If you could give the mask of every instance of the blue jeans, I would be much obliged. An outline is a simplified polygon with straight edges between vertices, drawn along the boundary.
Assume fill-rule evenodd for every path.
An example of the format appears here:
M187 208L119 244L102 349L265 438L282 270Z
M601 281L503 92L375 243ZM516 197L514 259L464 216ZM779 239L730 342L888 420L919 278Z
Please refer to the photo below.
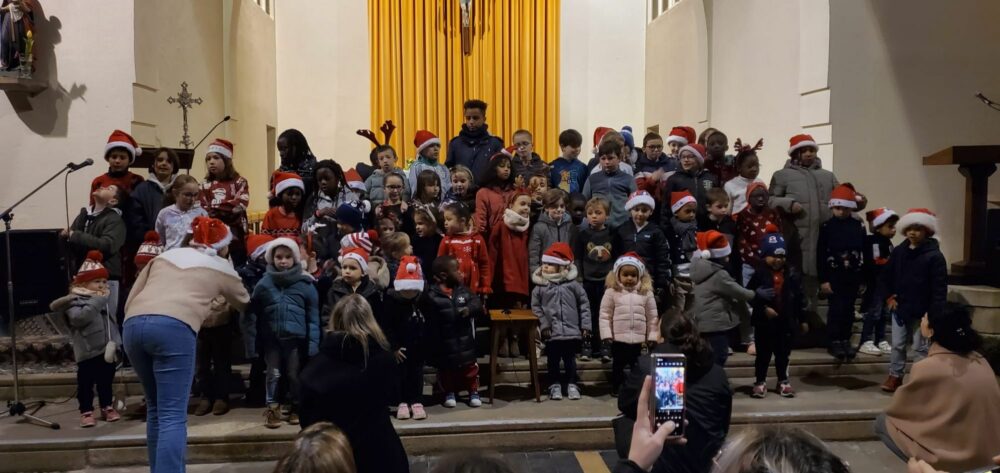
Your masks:
M891 344L892 348L890 363L890 375L900 377L904 375L909 345L911 345L914 352L914 362L920 361L927 356L929 343L922 335L920 329L920 319L908 320L898 320L899 316L892 316Z
M283 377L287 377L288 395L283 397L290 405L298 406L298 394L300 390L300 380L299 375L301 370L303 350L307 343L306 339L286 339L282 340L273 340L267 343L264 352L264 359L266 367L266 388L265 399L268 406L276 404L281 397L278 392L279 380Z
M186 428L187 410L195 366L196 335L190 326L173 317L158 315L142 315L126 319L124 326L124 347L142 384L147 405L147 450L151 473L185 472L185 464L187 433Z
M862 344L868 341L873 341L877 346L880 341L887 341L885 335L885 326L891 315L889 311L881 300L873 302L864 316L860 342Z

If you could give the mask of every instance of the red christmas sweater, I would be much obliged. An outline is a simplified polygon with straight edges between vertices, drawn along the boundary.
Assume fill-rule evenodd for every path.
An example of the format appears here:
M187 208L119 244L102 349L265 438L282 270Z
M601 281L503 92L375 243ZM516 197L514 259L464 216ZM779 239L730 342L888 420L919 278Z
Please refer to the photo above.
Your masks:
M278 237L296 237L300 236L302 223L300 218L293 212L288 214L283 207L279 206L270 209L266 214L261 225L261 233Z
M526 249L528 245L530 234L528 230L529 220L510 209L506 209L503 218L503 224L493 227L489 241L490 255L505 255L501 258L496 258L496 266L495 281L499 290L504 292L526 296L530 295L529 286L529 267Z
M121 189L125 190L127 193L131 193L139 184L145 180L142 176L126 170L127 171L113 172L110 171L95 178L92 182L91 188L90 205L93 206L94 202L92 193L98 189L107 187L114 185Z
M486 242L480 234L472 230L466 233L458 235L446 235L442 240L438 250L438 256L450 255L458 259L459 269L463 276L463 285L467 286L475 294L492 294L491 285L493 278Z
M749 205L735 216L739 241L739 251L744 264L755 266L760 262L762 257L760 245L760 240L766 232L765 229L769 223L781 229L781 219L778 213L773 209L766 207L759 213L754 213Z
M249 188L247 180L241 176L236 179L228 181L205 181L201 183L200 203L211 217L220 219L231 227L241 231L245 235L249 224L246 213L250 199Z

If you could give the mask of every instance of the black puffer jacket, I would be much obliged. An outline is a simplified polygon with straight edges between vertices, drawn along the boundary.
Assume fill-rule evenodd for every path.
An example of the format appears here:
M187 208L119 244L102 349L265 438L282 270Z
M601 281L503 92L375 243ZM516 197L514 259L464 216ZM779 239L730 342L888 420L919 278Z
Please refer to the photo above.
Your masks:
M887 266L883 271L880 292L883 301L890 296L895 295L898 305L896 313L903 320L916 320L921 318L925 312L940 312L945 305L947 294L947 264L936 239L931 238L918 247L911 249L909 243L905 241L894 249Z
M705 206L707 202L707 191L714 187L720 187L717 177L703 169L694 173L679 170L669 177L664 188L664 193L660 198L660 222L668 222L673 214L670 205L672 192L688 191L696 198L698 214L706 212Z
M383 293L368 275L362 277L361 282L356 291L348 284L340 278L335 279L327 295L327 306L321 310L321 327L326 327L330 316L330 312L339 300L348 295L355 293L365 298L371 307L376 319L380 318L383 311Z
M790 333L795 334L800 324L806 322L805 316L806 300L802 288L802 279L797 270L787 265L783 271L784 278L781 293L775 295L775 299L768 301L756 295L751 302L752 310L751 321L755 326L769 322L765 310L769 307L776 310L778 317L770 321L774 323L781 323L783 328L786 323ZM761 287L774 289L774 280L773 271L765 263L755 267L755 273L748 282L747 289L754 290Z
M463 124L460 133L449 142L447 149L447 157L445 163L447 167L452 168L456 165L462 165L468 167L473 173L474 178L477 183L481 183L485 171L488 166L490 157L504 148L503 140L498 137L489 134L488 128L485 124L475 131L471 131Z
M614 236L614 254L621 255L628 252L634 252L643 258L645 264L650 273L655 288L667 288L673 279L670 245L662 230L650 221L642 229L637 231L635 223L630 219L618 228Z
M420 305L425 318L431 347L428 356L430 363L440 369L451 369L466 366L476 361L476 349L474 320L483 310L480 299L471 293L467 287L461 286L454 288L450 297L437 284L428 289Z

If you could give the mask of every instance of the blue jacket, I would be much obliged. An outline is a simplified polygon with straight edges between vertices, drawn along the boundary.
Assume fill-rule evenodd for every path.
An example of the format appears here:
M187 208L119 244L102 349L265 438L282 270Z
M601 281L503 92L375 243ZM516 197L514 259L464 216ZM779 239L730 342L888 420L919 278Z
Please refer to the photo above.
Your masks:
M446 163L447 168L452 168L456 165L462 165L467 167L472 171L475 181L480 183L489 162L490 157L504 148L503 141L498 137L489 134L487 125L474 132L469 131L463 124L460 133L448 143Z
M931 238L912 250L908 242L904 242L895 247L882 274L880 285L881 300L885 301L889 296L895 296L898 304L896 314L902 320L919 320L925 313L942 311L947 297L947 264L936 239Z
M247 355L253 357L258 353L257 342L265 343L276 340L297 339L305 339L308 343L308 354L313 357L318 351L320 336L319 299L311 277L303 273L301 266L296 264L290 270L278 272L271 267L254 289L250 303L241 321ZM262 321L257 322L258 316Z
M586 165L577 159L570 160L563 157L559 157L551 163L550 180L550 184L552 188L559 188L569 193L582 192L584 186L589 174Z
M628 218L628 212L623 209L629 195L637 189L635 182L632 176L620 170L610 175L603 171L595 173L587 179L582 192L588 200L596 195L602 195L610 201L611 210L606 225L612 228L622 225Z
M662 154L659 160L653 161L644 154L641 154L638 158L633 169L636 173L643 172L647 172L651 173L661 169L667 172L674 172L679 170L679 159L663 154Z

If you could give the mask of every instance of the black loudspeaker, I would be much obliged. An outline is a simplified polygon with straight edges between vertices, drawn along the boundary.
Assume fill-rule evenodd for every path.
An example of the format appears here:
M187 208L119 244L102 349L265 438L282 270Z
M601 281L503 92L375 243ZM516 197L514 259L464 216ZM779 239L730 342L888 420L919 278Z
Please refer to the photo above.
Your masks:
M31 316L48 313L50 302L67 294L70 278L69 258L66 246L59 237L60 230L13 230L9 232L0 233L0 316L6 325L10 321L7 295L6 246L8 235L11 239L12 272L14 287L14 311L18 320Z

